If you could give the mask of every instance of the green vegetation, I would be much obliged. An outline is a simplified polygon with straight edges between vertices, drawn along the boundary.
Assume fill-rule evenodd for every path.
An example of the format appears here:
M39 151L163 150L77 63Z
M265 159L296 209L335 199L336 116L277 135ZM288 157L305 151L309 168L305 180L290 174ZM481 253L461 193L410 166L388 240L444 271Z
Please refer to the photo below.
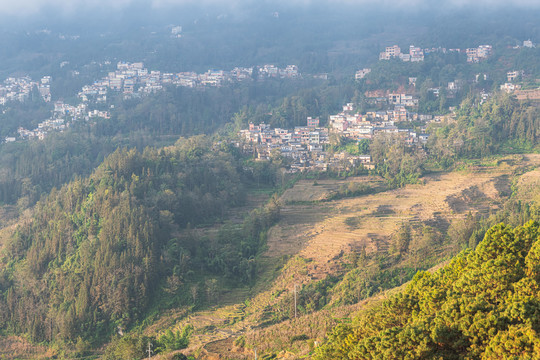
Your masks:
M376 172L386 179L389 185L395 187L399 187L408 184L417 182L419 178L424 172L423 168L426 157L425 152L421 149L415 149L407 146L400 136L382 135L375 138L370 145L372 160L376 165Z
M400 187L406 184L415 183L427 172L428 167L439 169L450 169L465 159L484 159L496 154L513 154L538 151L540 136L540 108L533 104L519 101L508 95L499 94L483 104L476 104L472 98L464 100L457 115L457 120L440 125L434 124L430 126L430 137L425 150L421 148L412 148L406 144L400 136L383 134L374 138L370 145L370 152L373 162L376 166L375 172L387 180L388 185L392 187Z
M189 339L193 329L192 325L188 325L181 330L176 330L176 332L172 332L171 330L167 330L163 335L158 338L158 342L160 345L160 349L165 352L183 349L187 347L189 343Z
M479 158L503 152L518 153L531 150L537 147L540 139L540 107L524 102L520 102L508 95L499 95L481 105L475 104L473 99L466 99L460 108L456 122L452 122L434 130L428 144L431 155L441 163L447 163L459 158Z
M373 193L377 190L370 185L363 183L350 182L346 185L342 185L337 191L330 194L325 200L335 200L348 197L354 197L372 193Z
M158 338L135 334L124 336L120 338L115 338L107 348L103 357L104 360L144 359L147 356L149 347L153 354L160 354L169 353L176 350L185 349L188 345L193 328L189 325L181 329L174 331L168 330ZM187 359L187 357L174 357L174 359Z
M54 189L37 203L31 221L19 224L4 246L0 269L0 315L2 331L11 334L24 334L34 341L75 343L79 337L96 346L118 329L129 329L145 314L150 304L160 298L163 305L197 305L217 297L216 277L229 279L234 283L248 283L253 280L256 264L254 259L265 242L265 232L279 216L279 205L274 201L263 209L254 210L238 228L224 226L216 238L177 238L173 236L177 229L212 223L220 218L232 207L243 204L245 184L249 184L251 175L242 172L242 158L236 158L232 149L212 142L210 138L202 136L179 140L174 146L159 149L145 149L142 153L135 150L120 149L109 155L90 177L76 179L58 190ZM187 331L158 339L166 350L177 348L187 341ZM138 348L139 338L123 338L118 344L120 353Z
M306 126L306 120L308 116L315 117L319 117L322 127L326 123L327 117L342 108L344 99L352 98L355 90L355 84L351 81L340 83L323 83L304 81L296 85L296 92L292 94L282 93L282 98L277 103L267 102L260 102L250 101L249 106L241 107L239 111L235 114L234 121L238 131L241 128L246 128L249 122L256 124L263 122L277 128L278 127L288 129L297 126ZM291 82L283 80L278 83L288 84ZM258 89L259 94L262 89ZM263 89L262 85L258 85Z
M373 309L361 314L350 324L342 324L333 329L324 345L317 349L315 359L381 358L386 359L402 358L419 359L481 359L520 358L534 359L540 356L540 341L537 315L540 307L537 299L540 279L537 274L538 250L540 243L539 224L531 221L525 225L514 228L503 224L492 227L475 250L463 252L448 265L434 273L424 272L418 273L404 291L392 297Z
M50 117L51 105L44 102L35 88L31 93L29 99L23 103L17 101L15 102L11 102L7 108L0 111L0 139L3 139L7 136L13 136L19 127L22 127L32 129L36 127L38 123Z
M89 175L107 156L120 147L136 147L141 151L147 146L157 147L171 144L180 136L191 136L195 134L212 134L221 128L227 142L240 127L246 126L249 121L265 121L287 127L305 124L307 116L326 116L340 108L342 99L352 96L352 86L321 86L312 80L291 80L270 79L266 81L236 84L200 91L182 88L169 88L141 99L124 100L121 95L112 96L110 102L115 106L110 119L100 119L89 123L77 122L65 133L50 134L45 140L0 144L0 204L17 204L20 211L34 205L42 195L50 192L53 187L58 188L77 177ZM0 113L0 136L13 135L18 127L34 128L37 123L50 116L50 107L37 95L35 100L25 103L11 102L6 110ZM273 167L261 163L251 163L258 184L273 176Z
M170 87L141 98L124 99L123 94L110 92L107 103L96 106L111 111L111 118L76 122L63 134L50 134L45 140L0 144L0 202L7 226L0 233L0 334L19 336L59 351L51 356L67 357L97 356L94 350L102 347L104 359L142 359L150 341L154 351L174 360L187 358L179 353L198 332L189 325L178 325L191 311L209 308L226 297L243 300L265 286L258 278L269 229L280 219L281 207L276 192L302 177L315 180L310 190L323 188L316 180L363 174L381 175L386 185L350 181L322 200L295 202L316 207L324 201L365 195L418 182L430 171L479 168L501 165L495 155L539 152L540 111L537 103L517 101L514 97L497 93L487 101L479 99L478 92L498 87L508 70L527 70L520 80L524 88L537 88L539 49L510 49L516 39L497 39L495 55L480 64L467 64L463 54L438 52L427 55L422 64L394 60L373 63L370 73L361 81L352 81L353 71L368 65L357 59L375 59L385 41L377 34L392 31L401 46L416 36L380 26L371 16L341 13L340 17L354 18L354 25L329 26L333 20L313 21L313 10L301 23L286 16L257 18L256 25L241 26L233 20L208 17L189 22L183 39L170 39L169 28L147 35L145 27L133 32L127 41L116 35L102 34L113 44L90 46L70 40L61 45L44 33L3 33L2 74L30 68L34 76L52 74L53 98L74 102L81 86L101 77L109 68L98 61L88 65L88 49L103 48L107 58L138 62L144 53L147 67L164 71L206 71L208 67L252 66L275 60L299 65L302 76L296 80L254 78L222 86L193 89ZM538 207L514 198L511 190L496 190L501 211L494 215L455 214L455 218L404 221L392 234L366 234L370 255L364 246L336 255L297 291L298 317L317 316L318 311L350 306L415 279L401 294L333 329L324 345L316 350L313 341L342 318L318 319L316 329L306 329L309 320L298 319L299 331L274 334L280 343L269 345L274 338L264 338L269 352L261 358L276 358L278 349L296 349L306 342L319 359L362 358L540 358L539 326L539 225L534 222L519 226L530 219L538 220ZM292 181L286 174L287 161L275 150L270 161L256 161L240 153L232 144L238 130L251 122L286 128L305 125L306 117L319 117L322 125L347 102L353 102L359 112L385 108L365 95L368 90L415 93L419 99L418 113L450 114L449 105L458 108L456 118L427 127L430 138L426 146L412 147L399 136L377 136L372 140L351 141L332 134L329 154L371 155L375 169L353 168L346 158L336 173L297 175ZM0 138L14 134L19 126L30 128L50 116L51 104L44 103L34 88L27 103L11 102L0 111ZM226 319L233 325L252 315L261 328L284 322L294 323L293 294L280 289L271 294L276 303L256 308L262 314L236 313ZM420 46L450 46L456 35L438 24ZM361 213L339 220L352 232L367 223ZM407 217L385 205L372 210L376 218ZM450 265L433 274L422 272L466 248ZM251 206L247 191L269 196L265 206ZM273 276L287 269L294 280L295 267L281 268L291 254L286 254L271 272ZM486 36L472 35L455 47L477 46ZM255 343L247 332L234 345L250 349ZM273 36L256 45L248 29ZM55 61L70 53L72 63L60 70ZM395 125L424 132L422 121ZM313 29L332 29L313 44ZM525 26L509 25L517 39L523 37ZM178 313L168 324L159 316L172 309ZM310 259L297 257L299 271L307 270ZM373 37L358 48L359 39L353 33ZM315 79L311 74L330 72L327 80ZM460 90L447 90L448 82L457 80ZM10 49L10 40L18 44L25 54ZM461 20L452 25L462 32L468 31ZM476 193L472 188L463 201L474 201ZM270 29L298 29L298 37L290 37L288 31ZM389 24L402 14L386 17ZM301 229L306 238L317 234ZM59 52L47 59L47 51ZM501 221L511 225L490 226ZM210 324L203 332L217 329ZM530 196L539 196L533 186ZM533 13L523 17L536 20ZM92 39L98 45L106 40ZM276 44L286 38L287 45Z
M48 193L54 187L58 188L78 176L88 175L102 162L104 158L126 142L119 140L115 141L107 138L98 138L94 136L71 131L64 134L52 135L41 141L35 141L11 143L0 145L0 164L2 164L2 171L0 175L0 204L18 204L21 211L37 202L44 193ZM141 136L142 144L150 144L150 138L144 140Z
M331 133L330 145L329 150L335 153L344 151L352 155L369 155L369 147L370 141L366 139L363 139L359 141L356 141L345 138L335 133Z
M246 126L249 116L249 121L259 122L264 121L273 125L288 127L305 124L307 116L318 115L324 110L328 112L339 108L348 88L340 86L322 86L312 80L269 79L262 82L253 81L231 84L216 88L209 87L202 90L180 87L170 87L141 99L124 100L121 94L116 95L112 101L115 106L111 119L103 119L95 124L91 131L98 136L107 136L138 131L156 135L173 134L184 136L195 134L211 134L223 127L238 113L244 117L242 126ZM269 120L269 111L275 113ZM278 115L283 111L282 116Z

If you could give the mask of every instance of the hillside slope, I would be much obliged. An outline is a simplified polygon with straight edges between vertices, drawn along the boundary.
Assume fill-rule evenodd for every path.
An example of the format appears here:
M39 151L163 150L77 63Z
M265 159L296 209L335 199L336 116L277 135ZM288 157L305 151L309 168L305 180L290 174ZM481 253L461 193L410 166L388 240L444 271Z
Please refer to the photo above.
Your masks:
M197 354L202 358L246 359L252 357L256 348L259 355L293 359L309 356L317 344L322 344L328 331L362 308L370 307L389 295L383 290L393 288L411 279L417 270L428 269L455 254L468 245L473 232L484 233L484 225L496 219L493 214L504 213L515 196L524 196L517 189L534 187L534 172L540 161L537 155L507 157L487 163L474 163L460 171L427 176L424 184L407 186L401 189L384 191L376 178L368 177L351 178L344 180L302 180L281 196L281 220L268 231L268 249L261 257L258 281L249 294L238 294L240 298L247 295L250 299L235 306L219 307L198 313L177 322L174 328L180 328L189 323L196 327L188 353ZM327 201L352 183L368 183L373 187L379 187L378 193ZM396 243L403 226L410 227L410 243L407 249L400 251ZM294 289L296 283L297 287L298 318L294 318Z
M421 272L417 274L410 285L402 292L373 309L362 314L350 325L340 325L332 330L325 345L317 349L315 359L464 359L535 359L540 357L539 315L540 311L539 293L540 289L540 236L538 223L532 221L523 226L514 228L502 224L492 227L475 251L462 253L449 264L435 273Z

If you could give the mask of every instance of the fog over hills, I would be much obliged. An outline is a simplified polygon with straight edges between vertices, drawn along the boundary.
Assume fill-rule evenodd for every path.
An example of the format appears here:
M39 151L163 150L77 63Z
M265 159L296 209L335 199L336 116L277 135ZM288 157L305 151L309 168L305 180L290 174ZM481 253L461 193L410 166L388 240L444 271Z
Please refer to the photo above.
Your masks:
M331 72L336 69L351 68L366 65L375 60L382 48L396 43L402 46L413 44L423 47L471 47L488 42L505 46L512 46L529 38L537 41L540 37L540 27L537 23L540 13L540 8L536 1L450 1L442 5L429 1L398 2L352 1L220 1L216 0L190 1L157 0L153 1L118 0L114 1L49 1L26 0L18 2L0 2L0 46L4 49L0 57L5 76L15 71L50 73L50 69L40 69L40 58L45 58L44 63L69 61L73 66L81 66L91 61L143 61L154 68L166 71L202 71L209 68L229 69L238 66L252 66L258 63L298 64L304 72ZM182 39L171 39L170 33L174 26L182 26Z
M195 6L216 9L228 9L234 11L240 11L246 8L252 8L256 6L279 7L314 7L318 6L330 8L348 6L380 6L386 8L399 8L407 10L428 9L432 8L447 10L472 6L488 8L501 7L537 8L540 6L536 0L514 0L510 1L494 0L482 0L478 1L462 0L452 0L442 3L429 0L421 0L407 1L401 0L395 1L385 0L381 1L367 0L298 0L286 1L282 0L274 1L234 0L230 1L218 0L204 0L200 1L188 0L116 0L112 1L98 0L85 1L81 0L53 0L49 1L37 0L28 0L13 2L4 0L0 2L1 8L0 13L21 16L35 14L45 10L53 10L68 15L82 11L97 10L114 11L137 7L145 7L157 10Z

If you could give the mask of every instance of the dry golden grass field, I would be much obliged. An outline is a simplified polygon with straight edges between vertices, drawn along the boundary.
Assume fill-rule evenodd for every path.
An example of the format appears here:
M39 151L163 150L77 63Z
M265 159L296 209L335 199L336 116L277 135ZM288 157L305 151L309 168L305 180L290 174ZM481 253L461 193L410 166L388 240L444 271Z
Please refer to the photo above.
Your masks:
M304 357L314 345L315 338L321 340L324 332L336 324L336 319L348 316L362 307L384 297L387 292L359 304L316 312L299 319L293 319L260 328L264 313L284 299L290 299L295 284L301 286L341 272L347 253L364 248L366 252L372 254L388 250L390 237L404 224L428 224L435 226L476 213L490 214L498 210L511 193L513 183L520 190L515 194L529 200L540 193L540 155L512 156L490 165L478 166L465 166L463 170L429 175L423 178L422 184L350 198L326 201L331 195L351 182L362 182L380 188L381 180L375 177L359 177L342 180L301 180L281 196L281 219L268 233L267 250L261 258L261 280L249 293L251 298L246 303L197 313L178 323L177 327L191 322L196 329L190 348L186 352L199 354L200 358L243 359L253 358L253 350L235 347L233 340L243 334L249 344L259 343L259 355L265 351L264 339L283 343L283 347L291 347L299 349L296 353L284 351L278 354L278 358L293 359ZM284 340L304 333L310 340L304 342L303 346L294 346Z
M259 280L253 288L241 288L221 294L219 302L227 304L186 315L186 309L171 310L163 315L151 326L147 327L145 333L155 335L167 329L178 329L189 323L195 327L189 348L181 352L197 355L200 359L252 359L254 355L253 345L257 343L260 356L271 350L281 359L306 358L311 350L338 321L365 307L377 302L395 290L380 293L374 297L356 304L322 310L294 319L287 319L277 324L264 324L266 314L279 304L291 299L294 285L304 286L332 275L342 274L348 254L362 249L370 255L388 251L391 237L404 224L428 224L434 227L446 225L453 220L477 213L488 214L497 211L514 191L515 197L526 200L540 197L540 155L519 156L515 155L490 164L464 166L458 171L428 175L421 179L422 183L384 192L381 179L374 177L359 177L342 180L301 180L281 195L281 220L268 231L267 250L260 257ZM371 194L328 201L331 196L351 183L364 183L379 191ZM246 206L231 213L233 223L240 222L245 214L268 199L268 194L257 193L251 197ZM0 357L7 354L4 349L21 348L20 358L31 351L22 339L9 339L0 345ZM217 231L217 226L195 230L208 236ZM238 346L233 341L243 334L247 347ZM306 335L307 339L293 343L288 340L295 335ZM154 359L171 359L171 354ZM279 347L290 350L276 352Z

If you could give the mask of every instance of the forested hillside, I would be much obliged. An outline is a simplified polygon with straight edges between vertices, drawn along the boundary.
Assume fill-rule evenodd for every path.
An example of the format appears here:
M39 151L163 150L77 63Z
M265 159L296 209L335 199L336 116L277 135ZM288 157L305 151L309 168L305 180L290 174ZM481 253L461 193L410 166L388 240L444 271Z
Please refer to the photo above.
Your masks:
M181 135L187 137L199 134L211 134L220 131L228 136L225 140L230 141L234 131L245 126L251 121L264 121L286 127L304 124L307 116L327 115L340 108L341 104L354 93L354 84L324 84L319 81L308 80L289 81L277 79L270 81L227 86L221 88L200 90L177 88L170 88L142 99L124 101L118 96L115 110L110 119L76 123L64 133L49 134L43 141L0 143L0 204L14 204L21 211L35 204L43 194L47 194L53 187L58 188L77 177L87 177L113 150L124 146L137 148L141 151L147 146L157 147L170 144ZM11 134L10 123L11 119L20 119L23 113L10 110L0 114L0 135ZM35 120L36 115L30 113Z
M240 102L224 102L222 88L205 95L193 94L191 99L212 99L221 105L211 106L199 118L191 116L180 95L167 107L168 92L143 100L134 107L119 104L116 118L82 126L38 142L4 144L0 162L5 165L0 175L0 202L17 205L20 215L17 225L2 230L0 268L0 331L9 335L24 335L34 343L43 342L66 349L76 344L81 349L96 349L116 334L150 324L149 315L168 309L198 309L210 305L219 295L218 287L260 286L260 257L266 243L266 231L278 220L280 209L277 197L239 222L220 224L205 234L191 229L201 226L209 228L225 220L231 210L245 203L247 187L265 184L271 192L284 183L287 160L279 156L256 162L233 146L235 131L254 120L285 127L300 125L309 114L327 115L354 94L356 84L323 84L263 106L265 95L232 115L243 104L250 104L249 96ZM538 106L499 93L484 103L469 95L454 117L428 126L432 136L425 148L410 147L398 136L382 136L356 144L337 137L330 146L336 151L370 152L374 166L370 174L386 184L379 189L364 185L346 187L324 201L329 203L342 197L354 197L428 181L421 176L437 171L468 167L467 162L499 165L499 160L485 159L492 155L522 153L537 150L540 124ZM405 355L428 357L441 351L458 359L465 350L479 358L488 347L488 334L481 340L470 339L473 329L486 327L489 337L515 328L499 324L522 324L497 318L510 310L496 310L487 294L481 304L464 304L496 316L485 325L476 325L477 316L469 315L466 329L454 298L458 296L445 287L438 305L427 305L429 296L417 289L413 301L408 292L389 302L406 310L388 310L400 317L378 326L372 319L389 319L388 315L362 315L352 323L338 326L318 353L319 358L374 357L399 350ZM426 269L445 254L456 253L444 246L474 247L493 221L479 215L453 220L439 218L440 213L420 226L403 224L390 236L389 243L379 242L375 252L366 256L365 248L330 260L348 269L305 286L299 292L298 307L301 315L356 303L410 279L418 268ZM512 219L512 225L537 216L537 210L517 201L501 202L500 219ZM140 359L144 337L137 333L111 341L110 359L119 359L135 348ZM275 300L281 314L253 311L253 317L266 326L291 319L290 296L278 296ZM167 133L193 133L222 126L230 115L233 119L215 136L194 136L178 140L173 146L150 148L145 145L168 142ZM497 180L498 197L511 196L510 173ZM185 348L190 330L170 334L170 341ZM356 229L365 215L346 218L349 231ZM509 302L505 297L512 281L494 296ZM428 329L437 322L447 324L437 334ZM519 156L503 160L519 169ZM414 285L440 276L421 275ZM383 207L374 210L378 217L390 216ZM467 255L462 255L470 268L477 265ZM374 271L366 275L365 267L372 262ZM123 143L137 147L113 150ZM267 97L277 98L270 84ZM410 244L420 241L424 244L414 250ZM424 313L419 304L438 313ZM432 338L407 338L412 333ZM237 95L251 88L235 88ZM441 253L429 258L430 250ZM177 117L181 107L185 118ZM487 239L497 239L495 231ZM479 201L472 194L468 201ZM452 310L443 301L451 301Z
M316 359L503 359L537 359L540 355L540 342L538 316L540 309L538 298L540 280L538 270L540 242L539 224L531 221L525 225L514 228L502 224L492 227L475 250L463 252L448 265L434 273L419 272L404 291L371 310L364 312L350 323L337 326L329 335L327 342L317 350ZM536 216L540 215L535 208Z
M292 1L286 2L125 0L121 3L73 0L69 5L36 0L35 12L0 9L0 195L0 359L154 359L163 360L212 359L540 359L540 83L539 6L516 0L503 4L431 4L426 0L410 4L375 2Z
M120 149L109 155L90 177L78 179L52 192L37 203L32 218L21 223L5 241L0 265L0 322L2 331L14 334L26 334L34 341L73 341L80 337L91 343L99 343L119 328L128 328L144 313L150 303L167 299L179 304L192 305L204 302L205 289L201 286L200 295L188 293L188 285L203 281L206 273L232 279L237 283L249 282L255 269L253 259L262 244L260 234L275 220L279 210L274 204L253 213L239 229L218 241L207 239L179 240L173 236L178 229L216 221L230 208L242 204L245 198L245 184L249 184L251 174L244 173L241 160L225 144L219 145L204 136L180 140L173 146L160 149L145 149L142 153L135 150Z
M436 130L433 137L430 141L429 147L433 157L443 162L458 158L480 158L499 153L515 153L531 151L537 146L540 138L540 108L534 104L517 100L508 94L501 94L480 105L475 105L475 98L468 98L462 103L458 112L456 121L445 125Z

